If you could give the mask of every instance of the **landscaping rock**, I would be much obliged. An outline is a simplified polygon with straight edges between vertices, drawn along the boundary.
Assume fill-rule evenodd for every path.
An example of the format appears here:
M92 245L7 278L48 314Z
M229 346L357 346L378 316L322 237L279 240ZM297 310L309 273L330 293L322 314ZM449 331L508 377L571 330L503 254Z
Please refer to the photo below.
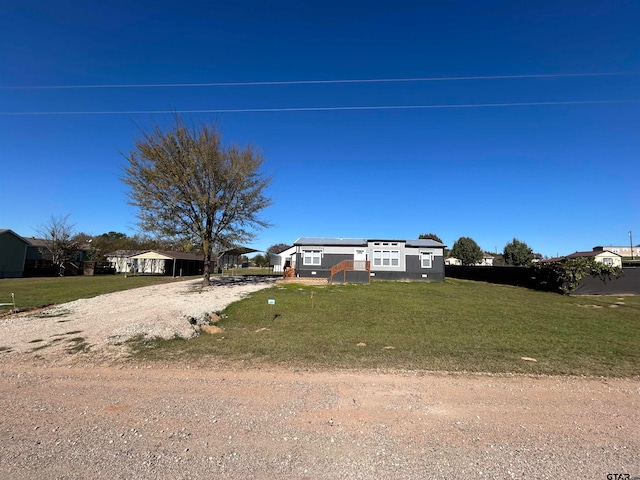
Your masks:
M223 332L223 329L219 327L211 325L206 325L202 327L202 331L203 331L210 334L215 334Z

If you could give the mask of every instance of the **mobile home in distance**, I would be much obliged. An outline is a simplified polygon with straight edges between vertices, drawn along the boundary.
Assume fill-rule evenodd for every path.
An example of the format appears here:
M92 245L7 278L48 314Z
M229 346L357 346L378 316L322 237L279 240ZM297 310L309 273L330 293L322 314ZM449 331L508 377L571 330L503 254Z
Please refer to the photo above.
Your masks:
M386 280L411 280L444 281L444 250L446 245L429 239L409 240L400 240L353 238L300 238L294 243L295 253L296 276L324 278L350 282L368 282L370 278Z

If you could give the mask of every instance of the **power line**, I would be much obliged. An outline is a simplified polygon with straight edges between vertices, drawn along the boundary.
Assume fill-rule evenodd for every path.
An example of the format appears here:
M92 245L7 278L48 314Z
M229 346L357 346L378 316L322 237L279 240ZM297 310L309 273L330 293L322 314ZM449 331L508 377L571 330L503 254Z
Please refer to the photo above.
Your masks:
M0 90L51 90L74 89L114 89L137 88L180 88L203 87L214 87L263 86L294 85L346 84L383 83L456 81L489 80L525 79L565 78L620 76L637 75L637 72L602 72L600 73L539 74L505 75L479 76L438 77L394 78L360 79L303 80L283 81L224 82L200 83L147 84L106 84L84 85L51 85L29 86L0 86Z
M206 109L184 110L141 110L119 111L63 111L41 112L0 112L0 116L35 116L58 115L116 115L125 114L130 115L153 114L171 114L180 113L184 114L209 113L264 113L287 112L309 112L344 111L391 110L443 109L497 108L502 107L560 106L577 105L595 105L640 103L638 99L629 99L625 100L590 100L568 101L534 102L502 103L466 104L405 105L369 106L314 107L251 108L241 109Z

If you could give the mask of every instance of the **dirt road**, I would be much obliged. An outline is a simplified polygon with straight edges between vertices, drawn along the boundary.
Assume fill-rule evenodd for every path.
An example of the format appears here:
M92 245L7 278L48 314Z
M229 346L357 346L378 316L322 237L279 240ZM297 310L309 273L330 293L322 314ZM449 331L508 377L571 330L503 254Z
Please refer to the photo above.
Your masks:
M606 479L610 473L629 473L629 479L640 475L640 382L628 380L471 376L438 374L355 372L297 372L278 370L208 370L145 365L48 367L21 363L17 365L4 364L0 370L0 479L62 478L67 479L103 478L108 479L155 478L167 479L250 478L534 478L538 479L579 478Z

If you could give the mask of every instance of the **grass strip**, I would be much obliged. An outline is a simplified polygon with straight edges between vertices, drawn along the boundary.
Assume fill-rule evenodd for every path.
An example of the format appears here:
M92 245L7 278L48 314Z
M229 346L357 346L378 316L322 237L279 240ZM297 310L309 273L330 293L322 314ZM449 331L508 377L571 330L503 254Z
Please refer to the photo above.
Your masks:
M184 277L176 278L161 276L140 276L106 275L101 276L49 277L5 279L0 279L0 299L11 298L11 293L14 293L18 310L22 311L64 303L82 298L90 298L98 295L163 283L186 280L191 278L195 279L200 277ZM12 306L0 306L0 314L9 312Z
M640 336L640 297L570 297L513 287L458 280L449 280L443 283L400 283L376 281L369 285L343 285L316 287L287 284L256 292L227 308L218 324L225 331L212 335L203 334L196 339L142 342L136 343L136 357L148 360L178 359L191 362L242 361L249 365L276 364L293 368L388 369L434 370L501 373L607 376L640 376L640 352L637 347ZM276 300L274 306L268 304L268 299Z

